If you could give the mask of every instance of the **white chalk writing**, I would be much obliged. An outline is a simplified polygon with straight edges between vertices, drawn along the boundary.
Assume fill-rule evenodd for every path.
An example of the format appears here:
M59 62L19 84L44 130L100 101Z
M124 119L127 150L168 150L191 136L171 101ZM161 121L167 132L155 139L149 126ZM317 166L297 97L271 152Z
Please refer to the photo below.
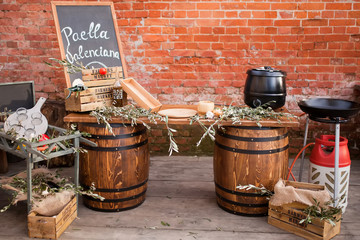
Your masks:
M70 26L64 27L61 31L64 37L65 44L66 48L65 52L67 60L71 63L77 62L81 62L82 59L103 57L120 59L120 55L118 51L104 48L102 45L94 49L84 49L83 45L80 44L76 50L72 52L70 50L71 43L74 43L80 41L87 41L91 39L102 39L109 40L108 31L101 30L101 24L99 23L95 24L94 22L91 22L88 31L74 32Z

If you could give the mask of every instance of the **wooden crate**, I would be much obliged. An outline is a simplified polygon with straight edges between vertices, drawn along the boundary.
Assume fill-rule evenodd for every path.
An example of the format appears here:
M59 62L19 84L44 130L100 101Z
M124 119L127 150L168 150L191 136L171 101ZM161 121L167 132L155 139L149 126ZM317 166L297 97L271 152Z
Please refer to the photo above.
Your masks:
M95 110L97 107L106 106L110 106L113 101L112 93L114 84L117 80L123 79L122 67L108 67L107 70L107 74L103 75L99 74L99 68L95 69L87 69L82 71L82 79L84 84L87 88L86 90L78 93L72 93L70 97L65 100L65 107L67 111L79 112L83 112ZM69 90L65 88L65 95L68 96ZM122 97L127 98L126 94Z
M295 203L286 204L279 206L275 206L269 203L268 218L268 223L274 226L297 235L303 237L307 239L331 239L336 235L340 233L340 229L341 221L336 222L336 226L332 226L329 222L322 220L318 218L313 218L312 223L307 225L298 223L303 219L306 218L306 214L301 211L309 206L301 203L293 202ZM323 190L324 186L314 184L297 182L293 182L287 181L287 185L291 185L297 188L307 189L312 190ZM341 219L341 213L336 215L336 219Z
M60 236L67 228L73 221L77 216L77 199L75 196L65 207L58 215L51 217L40 216L35 213L30 213L28 216L28 234L30 238L37 238L56 239L60 237Z

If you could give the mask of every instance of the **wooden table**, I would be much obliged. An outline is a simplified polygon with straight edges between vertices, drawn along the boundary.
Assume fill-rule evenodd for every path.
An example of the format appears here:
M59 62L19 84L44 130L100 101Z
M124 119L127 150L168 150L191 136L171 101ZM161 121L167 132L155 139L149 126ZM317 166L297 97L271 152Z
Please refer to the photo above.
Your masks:
M267 210L268 200L263 196L252 191L238 190L236 186L252 184L258 186L262 185L266 188L272 191L279 178L286 178L288 170L288 152L289 144L287 128L299 126L299 121L295 118L282 117L280 121L276 120L263 120L258 122L262 125L261 129L255 121L243 119L240 124L235 125L230 121L222 121L221 124L227 131L217 130L215 138L214 165L214 180L218 206L226 211L239 215L254 216L263 216L267 214ZM96 118L91 116L87 113L71 113L64 118L64 122L70 122L82 124L97 123ZM174 118L169 118L167 123L178 125L190 125L190 118L185 118L176 119ZM180 108L196 109L197 105L163 105L161 109ZM119 117L113 117L110 123L115 125L119 123L124 123L123 119ZM204 119L200 121L205 125L209 126L216 121L212 119ZM288 113L287 109L283 108L276 110L279 112ZM147 119L140 119L147 124L152 123ZM158 122L158 124L166 124L163 122Z
M276 120L263 120L259 122L262 126L267 127L299 127L299 122L296 118L292 118L282 117L279 122ZM89 113L71 113L64 118L64 122L72 122L76 123L87 122L92 122L96 123L97 122L96 118L89 115ZM169 124L189 125L190 121L188 118L183 118L177 119L173 118L169 118ZM197 109L197 105L162 105L161 110L165 109L176 108L182 108ZM245 119L241 121L241 126L257 126L255 121ZM122 123L125 121L121 118L117 117L112 117L112 123ZM229 126L233 125L231 121L222 121L222 126ZM211 125L215 120L201 120L206 125ZM290 113L286 108L281 108L276 110L277 112ZM146 119L140 119L146 123L151 123ZM158 122L158 124L166 124L163 122Z

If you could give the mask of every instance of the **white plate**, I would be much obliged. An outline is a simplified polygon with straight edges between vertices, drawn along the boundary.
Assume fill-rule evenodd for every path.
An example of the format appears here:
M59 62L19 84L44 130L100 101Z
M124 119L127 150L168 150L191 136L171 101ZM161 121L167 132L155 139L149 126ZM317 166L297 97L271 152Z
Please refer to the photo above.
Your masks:
M191 117L197 114L197 111L193 109L179 108L175 108L173 109L169 109L161 110L157 113L162 116L167 116L171 118L186 118Z

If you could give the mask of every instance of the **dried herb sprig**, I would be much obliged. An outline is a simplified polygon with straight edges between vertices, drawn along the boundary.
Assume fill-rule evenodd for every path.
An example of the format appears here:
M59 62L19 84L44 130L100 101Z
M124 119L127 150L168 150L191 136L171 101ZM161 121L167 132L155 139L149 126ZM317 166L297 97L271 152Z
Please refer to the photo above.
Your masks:
M64 190L66 190L82 195L86 195L102 201L106 198L94 193L96 189L93 182L89 190L85 190L80 186L77 187L71 182L66 178L60 177L59 171L55 171L56 174L52 174L40 173L34 175L31 180L32 186L33 200L35 199L39 200L44 199L48 196ZM13 177L11 182L7 184L9 185L17 190L12 193L12 198L9 204L4 207L0 209L0 213L4 212L10 208L10 206L15 204L16 198L20 193L25 194L28 192L27 183L27 177ZM2 187L1 183L0 187Z
M341 219L342 218L338 219L337 220L336 215L342 211L340 207L331 207L335 200L331 200L325 203L323 207L321 205L320 207L320 202L313 198L314 204L306 208L301 210L303 212L307 215L305 219L300 220L299 224L304 224L306 225L312 222L314 218L318 218L321 220L327 221L333 226L335 226L336 222L340 221ZM237 189L244 190L255 190L262 195L271 196L274 194L274 193L267 189L262 185L260 186L262 187L257 187L251 184L247 185L240 185L236 187Z
M76 124L71 124L69 129L63 132L59 132L59 131L53 129L53 131L48 131L52 134L49 134L49 139L52 139L61 136L67 136L80 133L83 137L92 136L88 133L84 132L80 132L77 128ZM26 139L23 137L19 137L18 133L13 129L11 129L6 132L7 135L9 135L15 139L20 142L28 141L29 142L38 143L42 139L42 135L37 136L30 139ZM64 141L59 142L68 148L72 148L75 152L87 152L87 150L80 147L76 148L73 145L72 141L66 140L62 140ZM60 150L60 148L58 145L54 145L56 146L52 148L48 148L44 150L37 150L47 155L53 152L56 152Z
M206 116L204 117L197 115L191 117L190 125L196 122L204 129L204 133L201 138L197 144L198 147L202 140L208 135L213 141L215 138L215 134L216 132L215 127L222 128L222 121L231 121L233 125L236 124L241 124L243 120L250 120L256 122L257 126L262 127L261 122L259 121L266 120L276 120L280 125L281 121L281 118L285 117L289 119L296 116L289 113L276 112L269 106L272 102L269 102L255 108L240 106L234 106L230 104L229 106L224 106L221 110L222 114L217 118L216 117L215 122L208 127L205 126L202 121L206 120Z
M168 122L168 116L166 116L164 120L167 128L168 130L168 134L170 143L168 153L169 151L169 156L171 156L173 152L173 151L178 152L179 148L178 150L178 145L177 145L175 140L173 136L173 132L176 132L176 130L169 127Z
M1 209L0 208L0 213L2 213L6 211L13 205L15 205L15 200L18 194L17 192L13 192L12 197L9 204L5 206ZM1 183L0 186L1 188Z
M72 74L75 73L80 72L84 69L86 69L83 65L82 63L75 62L77 63L75 64L70 63L67 59L61 60L54 58L50 58L48 59L56 63L58 65L55 65L51 63L44 61L44 63L52 67L57 68L66 68L68 73Z
M112 117L120 117L124 124L130 122L132 126L137 125L139 123L143 124L147 129L151 129L149 125L142 120L144 118L148 119L150 123L155 124L159 121L161 122L165 122L167 129L170 143L169 150L169 155L172 155L173 151L178 152L178 146L174 138L173 133L177 131L169 126L168 121L168 117L161 116L157 113L153 113L152 114L150 110L146 110L142 108L138 108L132 104L130 104L123 107L110 106L106 106L100 107L90 113L90 116L96 117L98 124L104 123L106 127L110 133L114 134L110 123L109 123L112 119Z
M197 114L197 115L190 117L190 125L191 125L195 122L196 122L203 128L204 132L204 133L196 145L198 147L206 136L209 136L214 142L215 138L215 135L216 131L215 126L219 124L220 121L221 123L222 118L218 119L217 119L208 127L201 121L202 117L201 116Z
M315 205L310 206L303 210L304 213L307 214L306 218L302 220L298 223L308 225L306 224L312 223L313 217L321 219L319 220L324 220L329 222L332 226L335 226L337 222L341 220L341 218L339 219L336 218L336 215L342 211L340 207L330 207L333 202L335 201L330 201L326 202L324 207L320 207L320 202L313 198L314 204Z
M240 185L236 187L237 189L242 190L256 190L259 194L264 195L270 197L274 194L273 192L267 189L261 184L261 187L258 187L254 185L250 184L246 185ZM267 199L269 199L268 197Z

